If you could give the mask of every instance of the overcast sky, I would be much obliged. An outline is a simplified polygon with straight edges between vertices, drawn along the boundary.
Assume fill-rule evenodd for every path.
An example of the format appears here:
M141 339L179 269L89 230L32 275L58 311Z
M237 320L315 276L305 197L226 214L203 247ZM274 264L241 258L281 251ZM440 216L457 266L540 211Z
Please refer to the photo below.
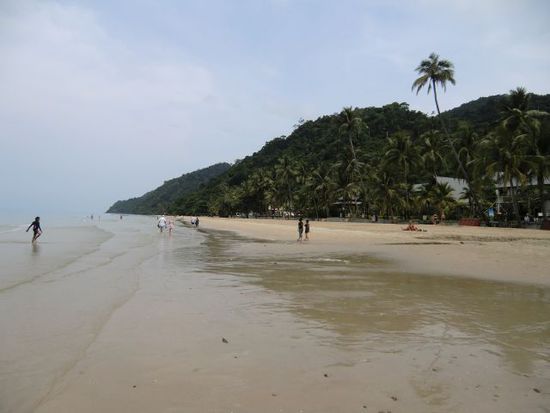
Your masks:
M140 195L179 175L222 161L232 162L260 149L267 140L290 133L295 122L337 112L345 106L378 106L394 102L408 102L412 108L428 113L433 111L432 95L411 93L417 64L434 51L455 64L457 84L440 97L443 111L482 96L504 93L520 85L537 94L550 94L550 1L546 0L331 0L218 0L206 1L111 0L53 1L0 0L0 211L100 213L117 200Z

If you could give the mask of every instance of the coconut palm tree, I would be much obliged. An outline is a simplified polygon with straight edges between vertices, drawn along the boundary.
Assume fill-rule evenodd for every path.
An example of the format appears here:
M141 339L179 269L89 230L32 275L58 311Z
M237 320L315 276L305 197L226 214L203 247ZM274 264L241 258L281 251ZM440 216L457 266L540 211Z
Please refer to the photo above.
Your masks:
M276 179L279 197L284 205L285 203L289 210L293 210L293 189L295 185L296 178L299 173L294 161L288 155L284 155L279 158L275 167Z
M509 129L502 123L495 130L481 141L487 173L498 176L503 184L509 185L514 215L518 223L521 219L517 197L519 186L525 184L527 180L528 172L532 167L526 155L530 145L530 137L528 133L519 133Z
M346 167L346 184L340 189L346 194L356 193L356 197L365 190L363 175L363 170L364 164L358 160L358 151L354 144L354 140L358 142L362 131L367 128L361 117L356 114L354 109L350 107L345 107L340 114L340 119L339 134L343 137L347 137L351 155L351 161L344 164ZM351 214L353 212L350 207ZM358 212L356 207L355 212ZM353 190L349 188L354 188Z
M336 172L340 167L337 163L327 169L321 168L316 169L313 173L315 184L316 182L315 190L319 200L320 207L324 209L327 217L330 215L330 206L334 203L338 186L336 178L335 179Z
M435 183L438 172L445 164L444 152L445 150L445 145L441 138L441 134L436 130L432 130L421 135L421 159L424 165L424 168L431 173L433 182Z
M377 166L372 168L368 175L369 186L373 204L379 209L382 214L391 218L398 213L406 205L404 195L405 191L405 185L397 180L393 168L385 162L380 162Z
M453 143L444 121L441 115L437 94L437 85L440 85L445 92L447 83L456 84L454 77L454 67L453 63L447 60L440 59L439 55L435 53L431 53L428 59L422 60L419 66L415 69L420 76L413 83L412 90L416 89L416 94L427 85L427 91L429 93L433 89L435 103L438 116L450 147L462 173L468 185L471 186L471 181L469 175L464 166ZM474 202L474 214L479 213L479 204L474 194L473 204Z
M388 165L392 165L400 170L401 170L403 179L405 183L408 182L411 169L418 165L420 158L415 145L414 146L409 135L403 132L399 132L387 138L386 149L383 158L384 162Z
M410 209L411 200L409 188L409 183L410 171L419 165L420 157L416 147L412 142L409 135L403 132L400 132L387 139L386 149L383 156L384 163L389 167L401 171L405 190L405 198L406 214L407 216Z
M528 135L530 142L527 142L528 148L527 156L532 165L532 169L528 175L536 178L540 201L540 211L544 210L544 201L545 196L544 187L544 181L550 174L550 140L548 127L541 130L542 119L549 115L547 112L529 109L530 95L524 87L518 87L510 92L504 104L502 127L514 134L518 136Z
M449 210L452 206L456 205L456 201L452 195L452 189L448 183L437 183L433 185L428 193L429 200L431 205L435 206L439 212L439 215L442 216L445 210Z
M356 152L353 140L357 139L361 131L365 126L361 118L355 114L355 110L351 107L345 107L340 114L340 121L339 132L340 136L347 137L352 157L355 161L357 158Z
M535 132L540 128L540 119L548 115L547 112L536 110L529 110L530 95L524 87L517 87L516 89L511 90L504 104L503 117L502 123L507 128L511 130L521 129L526 131Z
M546 201L545 180L546 178L550 177L550 122L546 122L535 136L534 155L532 157L532 161L534 168L533 175L536 177L539 196L539 210L544 213L545 201Z

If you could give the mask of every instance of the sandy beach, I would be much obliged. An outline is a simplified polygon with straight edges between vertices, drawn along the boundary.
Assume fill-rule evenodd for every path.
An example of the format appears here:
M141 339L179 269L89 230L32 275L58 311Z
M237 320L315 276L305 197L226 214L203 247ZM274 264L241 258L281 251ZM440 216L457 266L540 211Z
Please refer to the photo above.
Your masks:
M546 412L550 403L550 292L547 268L550 234L540 231L426 226L427 232L404 232L396 225L312 222L311 241L296 243L295 221L201 218L199 228L179 224L171 235L157 231L154 217L126 217L122 219L107 216L98 224L47 230L38 246L32 249L25 234L14 231L0 234L2 245L10 245L9 274L0 293L0 412L327 412Z
M489 280L536 284L550 286L550 231L527 229L493 228L450 225L418 225L422 232L403 231L405 224L385 224L311 221L311 241L297 244L297 220L242 219L225 219L204 217L199 220L202 229L233 231L247 237L277 241L270 245L270 252L285 253L289 252L319 255L329 255L335 253L367 253L393 262L402 271L420 273L480 278Z

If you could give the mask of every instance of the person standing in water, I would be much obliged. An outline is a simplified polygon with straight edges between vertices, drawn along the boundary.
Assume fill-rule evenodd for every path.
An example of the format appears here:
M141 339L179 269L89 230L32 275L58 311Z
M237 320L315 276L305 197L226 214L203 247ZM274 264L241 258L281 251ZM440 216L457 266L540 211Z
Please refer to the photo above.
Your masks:
M162 233L164 229L166 226L166 219L163 214L159 219L158 222L157 226L158 226L160 232Z
M298 226L298 237L297 241L301 242L303 240L303 236L304 226L301 216L299 219Z
M305 226L305 239L306 241L309 240L309 236L310 228L309 219L306 219Z
M33 232L34 234L31 242L34 243L41 234L42 236L42 230L40 226L40 217L35 217L35 219L29 226L26 231L27 233L31 227L33 228Z

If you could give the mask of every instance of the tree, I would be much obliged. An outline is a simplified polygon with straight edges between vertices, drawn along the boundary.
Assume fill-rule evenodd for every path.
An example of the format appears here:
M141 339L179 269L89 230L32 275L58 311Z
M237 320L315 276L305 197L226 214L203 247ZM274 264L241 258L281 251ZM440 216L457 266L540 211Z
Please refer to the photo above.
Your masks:
M452 195L452 189L448 183L437 183L429 190L428 195L431 205L435 206L439 212L440 216L442 216L444 211L449 209L454 206L456 202Z
M536 177L539 196L539 210L544 213L546 212L544 208L546 199L545 184L545 179L550 177L550 122L545 122L542 127L535 136L534 153L532 160L534 168L534 174Z
M340 119L339 134L348 138L351 156L351 161L346 162L346 174L347 180L341 191L350 203L350 212L352 214L351 203L355 203L355 213L357 213L357 203L360 195L364 190L363 173L362 169L364 164L357 159L357 152L353 140L359 141L361 132L366 126L360 116L356 115L354 109L350 107L345 107L340 115Z
M492 176L497 176L501 183L509 186L509 188L515 219L519 222L521 219L517 195L519 186L525 184L527 180L527 174L532 165L528 162L526 154L529 147L529 134L525 133L519 133L506 127L504 122L497 127L495 131L489 134L481 143L484 152L486 169Z
M387 141L386 150L383 157L383 161L388 168L392 168L401 171L405 190L405 203L407 216L410 209L411 198L408 184L409 182L410 171L419 164L419 154L409 135L403 132L400 132L388 138Z
M340 121L339 132L341 136L347 137L353 161L357 159L354 143L353 142L354 138L356 139L359 135L362 127L364 127L362 119L358 116L356 116L354 109L350 107L345 107L340 115Z
M320 207L324 209L327 217L330 215L330 207L335 200L335 194L338 186L335 177L335 172L339 167L339 165L335 164L325 170L322 166L316 169L313 173L313 178L316 185L314 188L318 198Z
M441 138L440 132L436 130L432 130L421 135L421 149L422 153L421 158L425 168L431 173L433 182L436 182L436 179L438 172L445 164L444 152L445 146Z
M520 136L527 134L529 138L527 155L532 166L529 176L533 176L536 178L539 195L539 209L544 212L545 193L544 188L544 181L550 174L550 137L548 128L541 129L542 124L541 119L548 116L547 112L536 110L529 110L530 95L524 87L518 87L510 92L504 104L502 127L514 134Z
M396 181L396 175L390 166L384 162L380 162L376 167L371 169L368 176L369 182L369 186L371 189L372 201L382 213L391 218L398 212L399 208L404 207L405 203L403 195L406 189L404 184Z
M447 83L455 85L454 72L454 66L449 60L440 60L439 56L435 53L431 53L428 59L422 60L419 66L415 69L420 76L413 83L412 90L416 89L416 95L424 87L428 84L427 91L429 93L433 89L435 103L438 116L452 151L462 173L469 187L471 187L471 181L469 175L464 166L453 143L444 121L441 115L437 95L437 85L439 84L445 92ZM474 193L473 199L474 209L474 216L480 212L477 198Z
M292 158L286 155L279 158L275 166L276 180L279 198L282 202L282 204L286 204L289 210L293 210L293 189L298 171Z

